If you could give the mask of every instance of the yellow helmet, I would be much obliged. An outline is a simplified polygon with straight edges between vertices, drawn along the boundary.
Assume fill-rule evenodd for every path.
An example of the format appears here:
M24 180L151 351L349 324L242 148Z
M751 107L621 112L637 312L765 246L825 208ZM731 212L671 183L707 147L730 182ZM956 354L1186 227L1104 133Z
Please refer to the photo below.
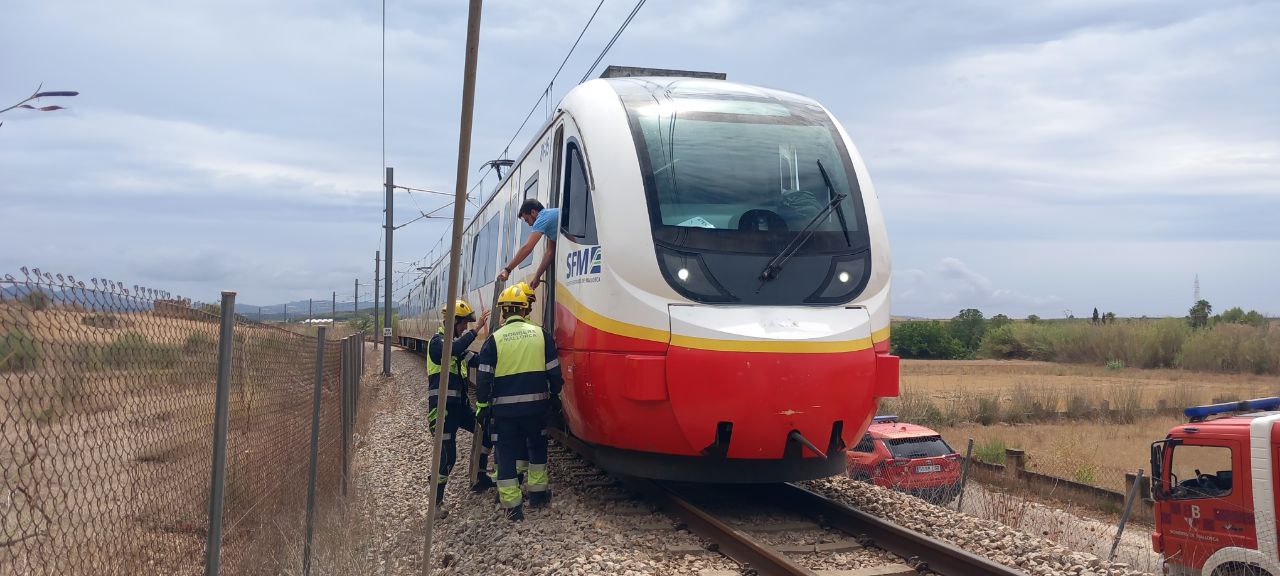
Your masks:
M454 310L455 316L455 321L461 320L470 321L475 321L476 317L473 309L465 300L459 299L456 302ZM442 314L447 316L448 312L448 308L446 305L442 310Z
M534 289L530 287L528 283L524 281L522 281L515 285L521 289L530 303L534 302L536 299L536 295Z
M525 291L518 285L513 285L503 290L498 299L497 304L501 307L525 307L529 305L529 299L526 295Z

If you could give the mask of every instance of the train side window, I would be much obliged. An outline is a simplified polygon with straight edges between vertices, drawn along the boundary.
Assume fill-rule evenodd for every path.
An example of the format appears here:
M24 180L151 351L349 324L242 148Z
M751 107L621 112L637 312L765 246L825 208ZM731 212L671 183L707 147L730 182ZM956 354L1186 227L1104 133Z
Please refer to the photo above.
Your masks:
M491 218L481 227L474 240L473 247L473 255L469 286L473 289L488 283L495 276L498 245L498 234L500 223L500 218L496 216Z
M1171 499L1221 498L1232 493L1233 481L1232 449L1227 446L1215 446L1184 444L1174 446L1171 459L1169 484Z
M525 183L523 194L523 198L520 203L530 198L538 199L538 174L535 172L531 179ZM517 224L520 230L519 241L515 245L516 247L523 246L528 239L532 232L532 227L526 225L521 222ZM533 253L531 252L523 261L519 263L518 268L524 268L531 264L533 260ZM510 256L506 259L509 261ZM517 203L517 211L519 205Z
M873 452L874 446L872 437L867 433L858 444L853 449L853 451L867 453Z
M570 141L566 153L564 197L562 202L561 229L578 244L598 244L593 205L581 152L576 142Z

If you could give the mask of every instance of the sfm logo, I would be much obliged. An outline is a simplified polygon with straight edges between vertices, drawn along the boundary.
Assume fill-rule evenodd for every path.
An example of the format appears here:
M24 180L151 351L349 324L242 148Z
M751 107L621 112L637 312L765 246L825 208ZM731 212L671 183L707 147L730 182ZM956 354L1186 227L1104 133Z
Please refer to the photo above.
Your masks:
M565 264L567 273L565 278L570 279L580 276L591 274L600 274L602 265L602 257L599 246L592 246L590 247L572 251L567 254Z

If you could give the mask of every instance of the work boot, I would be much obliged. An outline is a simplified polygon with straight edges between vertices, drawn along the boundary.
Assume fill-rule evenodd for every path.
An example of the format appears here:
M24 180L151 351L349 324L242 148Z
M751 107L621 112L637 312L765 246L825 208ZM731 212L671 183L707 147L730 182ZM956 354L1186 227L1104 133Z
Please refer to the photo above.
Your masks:
M506 510L506 516L509 521L520 521L524 520L523 508L522 504L517 506Z
M482 493L492 488L496 487L496 485L490 477L486 474L481 474L474 484L471 487L472 492L477 493Z
M531 508L537 508L547 506L549 505L551 498L551 493L548 489L547 491L531 492L528 495L529 504Z
M445 519L448 515L448 511L444 508L443 503L437 501L436 511L435 515L436 519Z
M437 505L442 504L444 500L444 496L446 484L442 483L438 483L436 489L436 501Z

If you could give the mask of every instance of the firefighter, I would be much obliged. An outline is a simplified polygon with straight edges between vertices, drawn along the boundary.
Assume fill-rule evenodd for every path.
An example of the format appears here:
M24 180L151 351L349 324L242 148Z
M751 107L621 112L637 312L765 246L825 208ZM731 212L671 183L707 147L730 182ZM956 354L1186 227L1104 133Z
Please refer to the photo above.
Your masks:
M525 320L530 308L528 298L519 286L510 286L499 295L498 306L502 316L502 325L485 341L480 353L477 378L477 416L482 422L491 419L498 436L498 496L509 520L523 520L523 497L516 471L516 457L526 445L529 451L528 487L530 507L544 506L550 502L549 480L546 468L547 444L544 427L547 417L560 409L559 393L563 384L556 347L549 334Z
M456 461L456 433L459 428L475 432L475 419L467 398L467 350L483 329L490 312L486 311L479 316L479 328L468 330L468 324L477 320L474 310L466 301L459 299L455 305L455 323L452 331L454 339L448 362L449 381L448 385L443 436L443 446L436 482L436 504L442 504L448 477ZM430 342L428 348L429 418L430 428L434 433L438 410L438 397L444 345L444 329L442 325ZM493 482L487 475L480 473L471 488L478 492L492 486ZM488 456L489 442L483 442L483 449L480 455L480 470L484 469ZM442 315L447 316L448 308L442 309Z
M529 452L527 442L523 449L519 450L516 456L516 468L517 478L520 484L524 485L528 470L528 457ZM534 289L525 281L521 281L514 286L518 286L525 295L531 308L536 301L536 295ZM492 445L497 445L497 433L492 432L489 439ZM491 482L496 482L496 469L489 474ZM530 322L527 315L525 315L526 322Z

